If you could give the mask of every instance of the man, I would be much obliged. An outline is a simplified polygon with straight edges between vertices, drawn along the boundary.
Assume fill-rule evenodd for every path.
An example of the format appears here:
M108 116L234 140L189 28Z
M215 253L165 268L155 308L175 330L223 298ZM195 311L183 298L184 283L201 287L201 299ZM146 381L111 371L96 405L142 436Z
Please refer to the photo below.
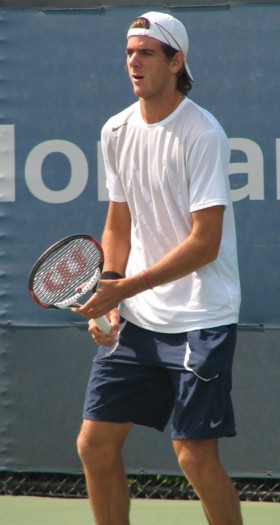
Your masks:
M193 81L187 61L188 37L183 25L170 15L157 12L143 14L130 26L126 48L128 73L138 101L108 121L102 131L102 144L110 201L102 242L105 254L104 272L97 291L84 306L72 310L89 319L89 332L100 347L92 369L86 396L83 425L78 440L78 449L84 467L89 495L96 525L129 525L129 496L122 458L122 447L133 424L141 424L163 430L172 413L172 441L179 465L199 496L209 523L213 525L241 525L240 505L235 490L219 462L218 438L235 435L234 418L230 395L232 362L235 344L240 295L234 220L228 178L229 146L223 130L213 116L186 97ZM93 319L106 314L112 326L109 335L99 331ZM115 344L119 330L119 343Z

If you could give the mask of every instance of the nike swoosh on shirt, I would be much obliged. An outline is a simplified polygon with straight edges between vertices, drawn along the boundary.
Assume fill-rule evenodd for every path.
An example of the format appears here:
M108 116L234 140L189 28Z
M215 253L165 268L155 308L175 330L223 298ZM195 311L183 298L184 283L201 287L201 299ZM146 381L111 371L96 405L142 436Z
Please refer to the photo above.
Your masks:
M216 422L215 422L212 420L210 424L210 427L213 429L220 425L222 423L222 419L220 420Z
M127 125L129 123L126 122L116 127L112 127L112 130L113 132L116 131L122 127Z

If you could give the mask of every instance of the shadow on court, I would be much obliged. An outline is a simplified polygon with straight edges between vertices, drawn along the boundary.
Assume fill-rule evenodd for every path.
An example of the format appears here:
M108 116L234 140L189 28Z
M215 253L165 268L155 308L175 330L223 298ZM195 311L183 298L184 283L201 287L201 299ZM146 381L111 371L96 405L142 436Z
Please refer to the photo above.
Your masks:
M0 525L94 525L87 500L64 499L15 496L0 496ZM207 525L199 502L195 501L155 500L133 499L131 509L131 525L175 525ZM241 506L244 521L244 525L280 525L280 503L257 503L243 502Z

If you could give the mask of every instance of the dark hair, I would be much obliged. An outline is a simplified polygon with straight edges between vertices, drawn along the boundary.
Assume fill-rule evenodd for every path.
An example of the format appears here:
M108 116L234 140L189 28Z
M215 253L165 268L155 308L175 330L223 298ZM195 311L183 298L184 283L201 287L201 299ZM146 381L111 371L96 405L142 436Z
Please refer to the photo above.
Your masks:
M189 75L184 65L181 70L177 74L177 80L176 89L185 96L192 88L192 80ZM160 42L163 51L168 61L170 61L173 57L178 51L178 50L167 44ZM148 19L139 17L130 26L130 28L142 28L149 29L150 23Z

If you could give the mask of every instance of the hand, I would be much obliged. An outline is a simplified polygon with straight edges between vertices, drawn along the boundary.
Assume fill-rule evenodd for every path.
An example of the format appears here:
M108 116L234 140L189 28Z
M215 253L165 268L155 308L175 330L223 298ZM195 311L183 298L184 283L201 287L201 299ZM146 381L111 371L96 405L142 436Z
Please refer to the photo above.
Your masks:
M108 317L111 325L111 329L109 334L102 332L97 326L94 319L89 319L88 324L88 331L91 335L96 344L103 346L110 347L114 346L117 343L118 339L119 325L119 321L120 317L117 308L115 308L109 313Z
M84 316L88 320L97 318L107 314L109 312L114 308L116 308L121 301L124 297L123 288L123 283L126 279L121 279L119 280L100 280L96 292L82 305L71 308L71 311L80 315Z

